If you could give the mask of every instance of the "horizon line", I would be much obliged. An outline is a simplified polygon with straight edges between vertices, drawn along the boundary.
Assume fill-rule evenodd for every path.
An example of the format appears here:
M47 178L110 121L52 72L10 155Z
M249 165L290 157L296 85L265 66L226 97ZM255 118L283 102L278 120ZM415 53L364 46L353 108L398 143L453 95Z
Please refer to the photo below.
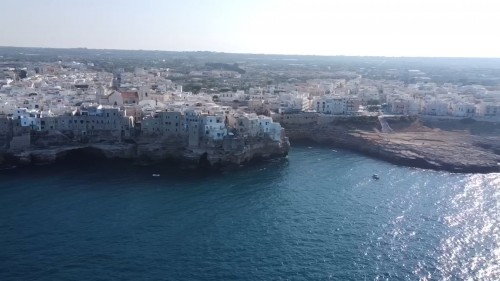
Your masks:
M440 59L500 59L500 57L491 57L469 56L411 56L407 55L399 56L375 55L341 55L339 54L335 55L313 54L287 54L269 53L233 52L218 51L200 50L186 50L182 51L174 50L146 49L128 49L106 48L99 48L77 47L52 47L30 46L5 46L1 45L0 48L20 48L43 49L63 49L72 50L76 49L89 50L121 51L135 51L158 52L185 53L207 53L243 55L273 56L295 56L318 57L357 57L380 58L396 58L394 59L403 58L417 58Z

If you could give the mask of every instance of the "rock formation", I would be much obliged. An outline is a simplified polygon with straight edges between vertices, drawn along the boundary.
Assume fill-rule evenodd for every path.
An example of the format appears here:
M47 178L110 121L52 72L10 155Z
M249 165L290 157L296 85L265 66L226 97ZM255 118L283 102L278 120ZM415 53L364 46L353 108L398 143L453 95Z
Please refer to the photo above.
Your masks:
M348 149L397 164L406 166L467 173L477 173L500 172L500 136L483 136L473 135L466 131L446 131L436 128L432 129L421 125L418 120L414 122L392 120L396 129L389 133L380 132L381 128L373 123L359 123L344 120L321 124L316 123L301 125L284 124L288 136L292 142L300 140L312 141Z
M284 138L280 141L274 141L267 138L261 138L245 139L245 144L238 147L207 146L194 148L188 148L182 140L174 138L153 139L140 139L134 143L107 143L73 144L43 147L35 147L20 151L7 151L0 154L0 165L6 166L36 164L49 164L66 158L68 155L78 153L96 158L100 157L108 159L124 159L134 161L141 164L156 163L163 161L178 161L185 167L201 167L220 168L230 166L236 166L255 160L282 157L287 156L290 146L288 138Z

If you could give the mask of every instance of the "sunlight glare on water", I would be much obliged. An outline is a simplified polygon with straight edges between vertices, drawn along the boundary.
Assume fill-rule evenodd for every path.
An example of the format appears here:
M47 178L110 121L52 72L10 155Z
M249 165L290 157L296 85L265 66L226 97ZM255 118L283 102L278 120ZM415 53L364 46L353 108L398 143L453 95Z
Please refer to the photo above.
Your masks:
M451 204L444 218L444 222L448 227L445 237L441 242L441 246L439 250L441 254L438 259L438 268L442 273L445 280L466 279L470 278L474 280L498 280L500 273L500 230L499 226L500 220L500 174L489 174L485 175L472 175L463 180L463 189L451 199Z
M13 170L0 175L0 280L95 280L97 275L104 279L139 280L149 276L153 279L188 280L326 280L500 280L500 206L500 174L467 175L400 167L345 151L314 147L294 147L287 158L223 173L180 171L170 166L144 167L122 164L94 163L81 172L81 166L73 167L64 165L33 167L28 170ZM379 181L372 178L374 173L380 175ZM151 173L160 173L162 177L152 177Z

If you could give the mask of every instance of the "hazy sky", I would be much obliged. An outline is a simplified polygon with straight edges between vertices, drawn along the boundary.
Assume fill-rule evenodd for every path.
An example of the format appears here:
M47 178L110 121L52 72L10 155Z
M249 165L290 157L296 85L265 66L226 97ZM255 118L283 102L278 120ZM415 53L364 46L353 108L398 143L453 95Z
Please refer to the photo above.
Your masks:
M269 0L117 0L0 0L0 46L78 47L120 49L172 50L176 51L199 50L230 52L291 54L342 55L500 57L500 1L496 0Z

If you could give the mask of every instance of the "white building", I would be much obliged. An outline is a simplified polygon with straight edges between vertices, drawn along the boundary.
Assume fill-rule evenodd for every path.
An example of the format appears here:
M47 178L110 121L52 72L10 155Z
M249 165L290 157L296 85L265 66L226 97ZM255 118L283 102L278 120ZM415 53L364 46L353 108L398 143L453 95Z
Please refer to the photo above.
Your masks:
M245 100L245 96L244 91L238 90L240 91L232 92L233 91L223 92L218 94L219 101L223 102L227 102L240 101Z
M359 110L361 102L358 98L352 97L350 98L338 96L323 96L313 100L313 109L318 112L326 114L343 115L350 115L355 114Z
M481 102L481 103L477 105L477 115L478 117L491 118L496 118L500 117L500 104L488 102Z
M423 113L426 115L440 116L444 116L448 115L449 107L449 103L444 101L434 99L434 100L425 101Z
M219 115L206 115L201 118L202 125L204 130L204 137L213 140L221 140L228 134L227 129L225 123L225 116L221 114Z
M456 103L451 103L450 106L450 114L455 117L474 117L476 114L476 105L472 103L458 102Z
M261 133L264 135L269 136L272 140L277 141L281 140L281 136L283 129L279 123L273 121L271 117L263 116L258 116L259 125L261 130Z

